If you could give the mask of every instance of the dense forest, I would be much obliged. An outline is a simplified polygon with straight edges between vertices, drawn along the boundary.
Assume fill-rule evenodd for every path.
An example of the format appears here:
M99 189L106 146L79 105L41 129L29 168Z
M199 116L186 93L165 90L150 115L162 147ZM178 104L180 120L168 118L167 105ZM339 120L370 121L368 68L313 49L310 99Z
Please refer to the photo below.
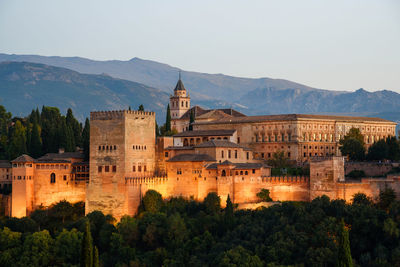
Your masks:
M360 193L355 195L352 203L346 203L342 200L331 200L325 196L317 198L310 202L282 202L267 208L252 210L236 210L228 198L226 208L222 209L219 197L214 193L210 193L203 202L179 198L163 200L158 192L149 190L143 198L139 213L134 217L125 216L118 222L111 216L97 211L84 215L84 203L71 204L65 201L60 202L47 209L36 210L28 218L0 218L0 266L183 266L189 264L193 266L400 266L400 202L395 200L394 191L387 189L379 194L379 199L373 200Z
M78 146L83 149L88 159L90 131L89 119L86 119L84 126L75 118L71 109L68 109L66 116L62 115L57 107L49 107L43 106L41 112L37 109L32 111L30 115L25 118L13 117L11 113L6 111L4 107L0 105L0 159L5 159L12 160L24 153L36 158L50 152L58 152L59 148L64 148L66 152L74 152Z

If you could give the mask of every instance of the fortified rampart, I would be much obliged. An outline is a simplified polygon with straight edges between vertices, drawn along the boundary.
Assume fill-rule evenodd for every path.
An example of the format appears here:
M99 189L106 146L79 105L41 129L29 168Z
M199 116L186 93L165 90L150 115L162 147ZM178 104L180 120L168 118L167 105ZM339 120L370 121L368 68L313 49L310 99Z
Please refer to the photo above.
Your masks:
M355 170L359 170L364 171L365 175L369 177L375 177L384 176L395 167L399 167L400 165L399 163L381 162L346 162L345 165L345 174L348 175L351 171Z

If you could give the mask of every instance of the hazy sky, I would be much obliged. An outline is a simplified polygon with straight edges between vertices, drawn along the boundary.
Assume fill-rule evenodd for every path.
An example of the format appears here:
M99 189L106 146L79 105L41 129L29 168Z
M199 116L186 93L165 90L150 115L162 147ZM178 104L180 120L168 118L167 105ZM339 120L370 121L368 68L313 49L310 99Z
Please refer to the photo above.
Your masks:
M64 0L32 1L0 0L0 53L78 56L101 60L117 59L126 60L135 57L159 61L187 70L211 73L222 73L235 76L283 78L319 88L341 90L354 90L362 87L369 91L385 89L400 92L400 0L394 0L345 0L325 1L287 0L265 1L249 0L245 1L223 0L180 1L170 0L114 1Z

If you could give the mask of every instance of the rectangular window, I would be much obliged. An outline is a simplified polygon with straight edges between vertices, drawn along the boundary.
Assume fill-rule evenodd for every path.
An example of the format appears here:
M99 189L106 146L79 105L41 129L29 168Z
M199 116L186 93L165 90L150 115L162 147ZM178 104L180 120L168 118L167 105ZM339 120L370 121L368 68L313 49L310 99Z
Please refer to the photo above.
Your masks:
M246 152L246 159L249 160L249 152Z
M239 144L240 142L240 137L237 138L238 142Z
M222 149L221 154L221 158L224 158L224 151Z
M252 169L252 173L255 174L255 169Z
M264 158L264 153L261 153L261 158Z
M146 172L147 170L147 166L145 164L143 167L143 171Z
M138 172L141 172L141 165L139 165L138 168Z
M228 158L231 158L231 150L228 150Z
M132 170L134 172L136 172L136 166L134 164Z
M101 173L102 171L102 166L98 166L98 173Z
M168 158L168 152L165 152L165 157Z
M67 176L65 174L63 177L64 182L65 181L67 180Z
M109 165L105 166L105 172L109 172L109 166L107 166Z
M113 166L112 167L112 172L116 172L116 168L117 169L115 165Z
M238 157L238 152L239 151L235 150L235 159L239 158Z

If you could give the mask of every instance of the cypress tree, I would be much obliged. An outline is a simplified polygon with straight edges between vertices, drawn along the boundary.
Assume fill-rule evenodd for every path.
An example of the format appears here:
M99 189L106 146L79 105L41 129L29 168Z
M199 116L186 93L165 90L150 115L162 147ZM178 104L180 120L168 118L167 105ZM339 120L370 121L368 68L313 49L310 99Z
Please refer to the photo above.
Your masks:
M59 145L60 148L64 148L66 152L71 152L75 151L75 145L74 141L73 132L71 128L66 124L66 120L62 118L62 121L58 129Z
M86 225L86 229L82 240L81 255L80 266L83 267L92 267L93 265L93 248L92 239L89 222L87 220Z
M192 131L193 129L193 124L195 120L194 115L194 113L193 108L190 113L190 119L189 130Z
M30 149L30 153L32 157L36 158L42 155L42 142L40 136L39 126L36 119L35 119L33 123L31 136Z
M17 120L14 126L13 130L11 134L9 146L8 145L7 151L8 159L12 160L21 155L27 153L26 140L26 132L25 128L22 124L21 121Z
M90 123L88 118L86 118L84 128L82 134L82 138L83 148L85 156L85 160L89 160L89 152L90 146L89 148L90 142Z
M81 126L74 116L72 110L69 108L67 111L66 119L66 123L68 127L70 127L73 133L73 143L78 146L82 146L81 136L82 128Z
M99 257L98 250L96 246L94 246L93 261L93 265L91 266L95 267L99 267L100 266L99 263Z
M144 108L143 104L140 104L138 110L139 111L145 111Z
M347 229L345 227L344 221L342 218L340 225L339 239L338 256L337 267L353 267L353 264L351 254L349 238L349 233Z
M224 212L224 216L225 224L227 229L232 229L232 228L234 221L234 211L233 204L231 201L229 193L226 202L226 206Z
M166 125L165 130L166 132L170 132L171 130L171 116L169 103L167 107L166 121Z

